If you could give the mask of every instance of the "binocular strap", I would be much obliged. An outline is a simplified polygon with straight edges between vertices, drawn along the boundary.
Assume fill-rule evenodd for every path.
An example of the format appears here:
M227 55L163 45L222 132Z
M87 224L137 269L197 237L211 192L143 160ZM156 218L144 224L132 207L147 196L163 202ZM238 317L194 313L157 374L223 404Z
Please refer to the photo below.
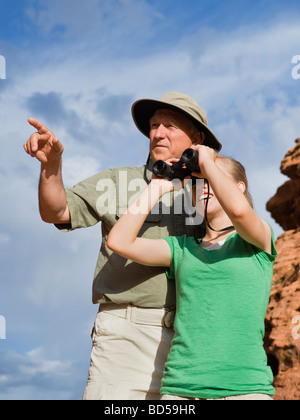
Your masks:
M229 226L220 230L215 230L214 227L213 229L209 223L207 213L208 204L210 192L210 187L209 183L207 179L204 179L204 183L207 183L208 189L207 197L208 195L208 197L206 201L205 210L205 220L209 229L215 232L224 232L232 230L236 229L235 228L234 226Z

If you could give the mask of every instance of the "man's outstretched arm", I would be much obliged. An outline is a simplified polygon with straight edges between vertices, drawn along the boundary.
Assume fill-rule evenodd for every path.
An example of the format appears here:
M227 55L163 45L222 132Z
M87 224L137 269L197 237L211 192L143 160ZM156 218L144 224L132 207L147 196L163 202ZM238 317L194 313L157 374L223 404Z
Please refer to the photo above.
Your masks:
M41 162L41 170L39 186L39 203L40 213L42 220L48 223L61 224L67 224L71 222L71 218L66 196L65 190L62 179L62 155L64 150L63 146L56 136L44 125L33 118L29 118L28 122L37 130L24 145L24 151Z

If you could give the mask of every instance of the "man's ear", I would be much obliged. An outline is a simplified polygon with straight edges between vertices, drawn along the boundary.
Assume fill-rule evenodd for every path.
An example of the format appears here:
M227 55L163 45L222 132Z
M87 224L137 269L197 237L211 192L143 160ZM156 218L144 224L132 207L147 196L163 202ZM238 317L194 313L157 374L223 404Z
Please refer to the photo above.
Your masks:
M194 135L193 144L200 145L204 144L205 136L204 132L198 132Z

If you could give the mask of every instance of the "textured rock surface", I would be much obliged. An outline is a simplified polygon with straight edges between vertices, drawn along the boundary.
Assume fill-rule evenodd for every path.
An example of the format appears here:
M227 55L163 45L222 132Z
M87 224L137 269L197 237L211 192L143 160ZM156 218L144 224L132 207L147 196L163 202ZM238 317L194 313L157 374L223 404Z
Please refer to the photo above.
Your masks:
M282 186L278 188L276 195L267 202L267 209L279 225L285 230L295 229L300 226L300 137L296 141L296 146L287 153L282 162L280 171L291 179Z
M279 188L276 194L267 204L267 210L271 212L272 217L280 224L285 231L277 240L276 245L278 256L274 266L274 274L270 300L266 318L266 329L265 346L275 378L274 383L276 390L275 399L284 400L300 400L300 139L296 139L296 146L289 151L283 160L281 166L281 172L291 179Z

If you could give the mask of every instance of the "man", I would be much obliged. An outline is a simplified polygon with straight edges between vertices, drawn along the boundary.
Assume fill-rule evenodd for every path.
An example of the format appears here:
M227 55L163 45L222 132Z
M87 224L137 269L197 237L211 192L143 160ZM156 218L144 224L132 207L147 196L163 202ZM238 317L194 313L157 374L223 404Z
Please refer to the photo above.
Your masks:
M142 99L132 105L132 115L137 128L150 139L150 158L144 167L118 168L106 170L80 183L73 188L65 190L61 175L63 145L47 127L32 118L28 122L37 129L24 146L26 152L41 161L41 171L39 189L40 215L45 222L55 224L62 232L90 226L102 221L102 242L94 276L93 291L93 303L100 304L99 310L92 333L93 344L89 374L84 399L124 400L159 399L161 378L173 335L172 325L175 305L175 287L173 282L167 279L164 268L156 267L146 267L126 260L110 251L106 244L108 233L119 217L126 209L136 190L150 182L152 164L160 159L180 158L183 151L193 144L204 144L218 151L223 147L207 126L206 114L193 98L180 93L168 92L160 100ZM176 201L184 199L172 194L168 205L161 203L148 217L139 235L148 238L161 238L173 235L193 234L192 226L186 226L186 213L175 211ZM104 193L106 187L112 188L110 196Z

